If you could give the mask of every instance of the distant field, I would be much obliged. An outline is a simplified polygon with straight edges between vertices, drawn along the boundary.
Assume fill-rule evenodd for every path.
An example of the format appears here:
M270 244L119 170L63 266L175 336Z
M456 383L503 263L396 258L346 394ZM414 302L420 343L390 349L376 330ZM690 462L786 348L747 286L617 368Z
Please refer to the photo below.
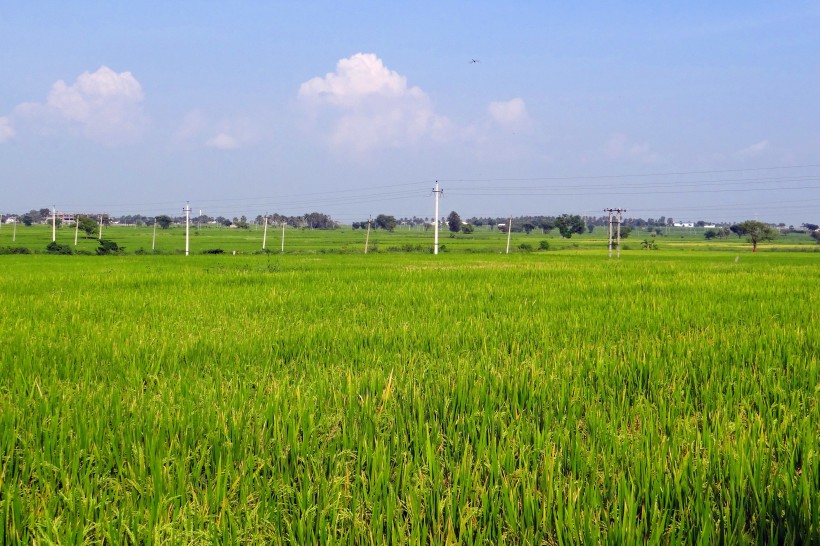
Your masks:
M660 236L641 229L634 230L630 236L622 241L622 249L627 251L644 249L644 240L666 250L697 250L752 251L745 239L733 236L724 240L705 241L702 229L670 228ZM364 253L366 230L344 227L333 230L314 230L290 227L285 230L284 253L315 253L319 252ZM258 226L242 229L207 226L197 230L193 225L190 234L190 253L199 253L217 248L227 252L251 253L262 251L263 229ZM607 250L607 230L597 226L593 232L562 239L556 230L544 235L539 229L529 234L513 232L510 243L510 252L520 252L522 243L537 251L542 240L547 242L551 250ZM399 226L394 232L372 230L368 247L371 252L431 252L433 245L433 232ZM481 227L472 234L452 234L444 228L439 234L442 252L506 252L507 234ZM14 238L12 226L4 225L0 230L0 247L25 247L37 252L44 251L52 236L51 227L46 225L18 226ZM128 253L152 253L153 231L150 226L111 226L103 228L103 238L116 241ZM782 250L820 252L820 245L805 234L789 234L761 245L759 251ZM156 253L185 253L185 227L174 226L166 230L157 229L155 246ZM98 245L96 236L86 237L81 232L74 247L75 234L73 228L68 226L57 229L57 242L69 245L76 251L94 253ZM269 228L265 247L274 253L282 250L282 228Z
M804 253L735 254L662 250L628 253L619 261L606 259L604 251L491 254L257 255L227 256L2 256L0 275L0 522L1 543L496 544L625 543L810 543L820 541L820 309L818 256ZM195 249L221 241L251 252L259 234L232 231ZM128 247L142 245L140 230L111 230ZM294 247L309 251L312 232L293 232ZM363 234L340 230L332 235L350 246ZM163 233L163 248L175 249L179 231ZM498 234L487 234L486 246L498 245ZM577 242L600 246L601 240L582 237ZM394 241L378 233L380 249Z

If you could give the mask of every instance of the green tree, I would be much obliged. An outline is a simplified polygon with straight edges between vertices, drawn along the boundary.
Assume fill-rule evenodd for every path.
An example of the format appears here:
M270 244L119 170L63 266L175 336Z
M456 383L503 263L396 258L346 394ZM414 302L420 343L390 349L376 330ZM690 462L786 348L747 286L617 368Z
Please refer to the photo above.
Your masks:
M384 229L391 232L396 228L397 222L394 216L381 214L376 217L374 222L374 226L378 229Z
M474 232L474 226L471 224L462 224L461 229L462 233L466 234L470 234Z
M554 220L554 224L563 238L571 238L572 234L582 234L585 230L585 225L583 219L578 215L564 214Z
M460 231L461 227L461 219L459 215L456 211L451 211L447 218L447 222L450 232L456 233Z
M22 223L26 226L31 226L33 222L33 217L29 214L24 214L21 219Z
M97 231L98 227L98 222L94 219L88 216L80 216L78 222L78 229L84 231L87 236L91 236Z
M748 220L732 227L737 227L737 233L740 235L744 235L753 243L753 252L756 252L758 243L773 240L777 237L778 231L767 224L758 221Z
M67 244L63 244L52 241L47 246L45 251L49 254L56 254L69 255L73 254L72 248Z
M160 215L155 217L155 222L163 229L168 229L173 221L171 217L167 215Z
M120 254L124 252L124 247L120 247L115 241L104 239L99 240L99 245L96 251L97 255L103 255Z

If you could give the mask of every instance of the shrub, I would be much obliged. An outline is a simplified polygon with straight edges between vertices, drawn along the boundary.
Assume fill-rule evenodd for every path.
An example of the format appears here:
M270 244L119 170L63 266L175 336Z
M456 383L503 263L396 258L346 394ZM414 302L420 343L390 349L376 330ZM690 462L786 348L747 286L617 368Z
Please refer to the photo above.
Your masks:
M216 248L214 249L208 249L203 251L203 254L224 254L224 250L222 249Z
M547 249L548 251L550 246L548 241L546 240L541 240L539 243L539 250L546 251Z
M124 251L124 247L120 247L115 241L104 239L100 239L98 248L96 250L97 255L105 255L120 254Z
M15 247L7 246L5 247L0 247L0 254L33 254L32 250L26 247Z
M533 245L527 242L525 242L520 244L519 243L518 247L521 251L528 252L532 251L533 249Z
M52 242L48 244L46 248L46 252L50 254L70 255L74 253L73 252L71 246L69 245L57 243L56 241L52 241Z

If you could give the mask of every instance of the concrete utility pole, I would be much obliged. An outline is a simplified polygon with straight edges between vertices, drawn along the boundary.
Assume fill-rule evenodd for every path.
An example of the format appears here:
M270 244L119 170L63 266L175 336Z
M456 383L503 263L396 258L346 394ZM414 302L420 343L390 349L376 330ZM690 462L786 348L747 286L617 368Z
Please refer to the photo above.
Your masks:
M185 255L188 256L189 254L189 238L190 216L190 207L188 202L186 202L186 207L183 209L185 213L186 217L186 230L185 234L186 238L185 243Z
M434 219L435 223L434 230L434 254L437 255L439 250L439 197L443 190L439 188L438 180L437 182L436 180L433 192L435 195L435 214Z
M98 239L101 240L102 238L103 217L101 214L99 217L99 234Z
M268 226L268 216L267 211L264 218L264 227L263 236L262 249L265 250L266 248L267 226Z
M77 246L78 242L78 233L79 219L79 215L75 215L75 229L74 246Z
M616 208L610 208L603 211L609 213L609 257L612 258L613 234L613 213L617 213L617 217L615 221L617 222L616 233L617 257L620 257L621 226L622 220L622 213L627 211L626 209Z
M56 242L56 205L53 206L52 227L52 242Z
M604 212L609 212L608 229L608 248L609 258L613 257L612 256L612 227L613 209L604 209Z
M371 227L371 223L372 215L371 215L368 220L367 230L366 237L365 248L364 253L366 254L368 253L369 235Z
M156 234L157 221L155 215L154 220L153 230L152 243L152 251L154 251L155 250Z
M287 223L284 219L282 222L282 227L281 248L281 253L284 254L285 236L285 228Z
M512 228L512 221L511 216L508 221L507 229L508 233L506 249L506 254L509 254L510 250L510 244Z

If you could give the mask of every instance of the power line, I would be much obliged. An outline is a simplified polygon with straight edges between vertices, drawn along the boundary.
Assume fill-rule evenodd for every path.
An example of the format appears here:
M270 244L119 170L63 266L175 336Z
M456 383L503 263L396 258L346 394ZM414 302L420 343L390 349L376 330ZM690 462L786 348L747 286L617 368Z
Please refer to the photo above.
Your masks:
M737 172L752 172L820 167L820 164L804 164L806 165L777 166L735 169L711 170L643 173L598 175L586 175L540 177L506 178L445 179L440 179L441 182L448 182L452 183L465 182L492 182L515 181L528 181L551 180L557 181L578 180L608 179L627 178L672 176L702 174L715 174Z

